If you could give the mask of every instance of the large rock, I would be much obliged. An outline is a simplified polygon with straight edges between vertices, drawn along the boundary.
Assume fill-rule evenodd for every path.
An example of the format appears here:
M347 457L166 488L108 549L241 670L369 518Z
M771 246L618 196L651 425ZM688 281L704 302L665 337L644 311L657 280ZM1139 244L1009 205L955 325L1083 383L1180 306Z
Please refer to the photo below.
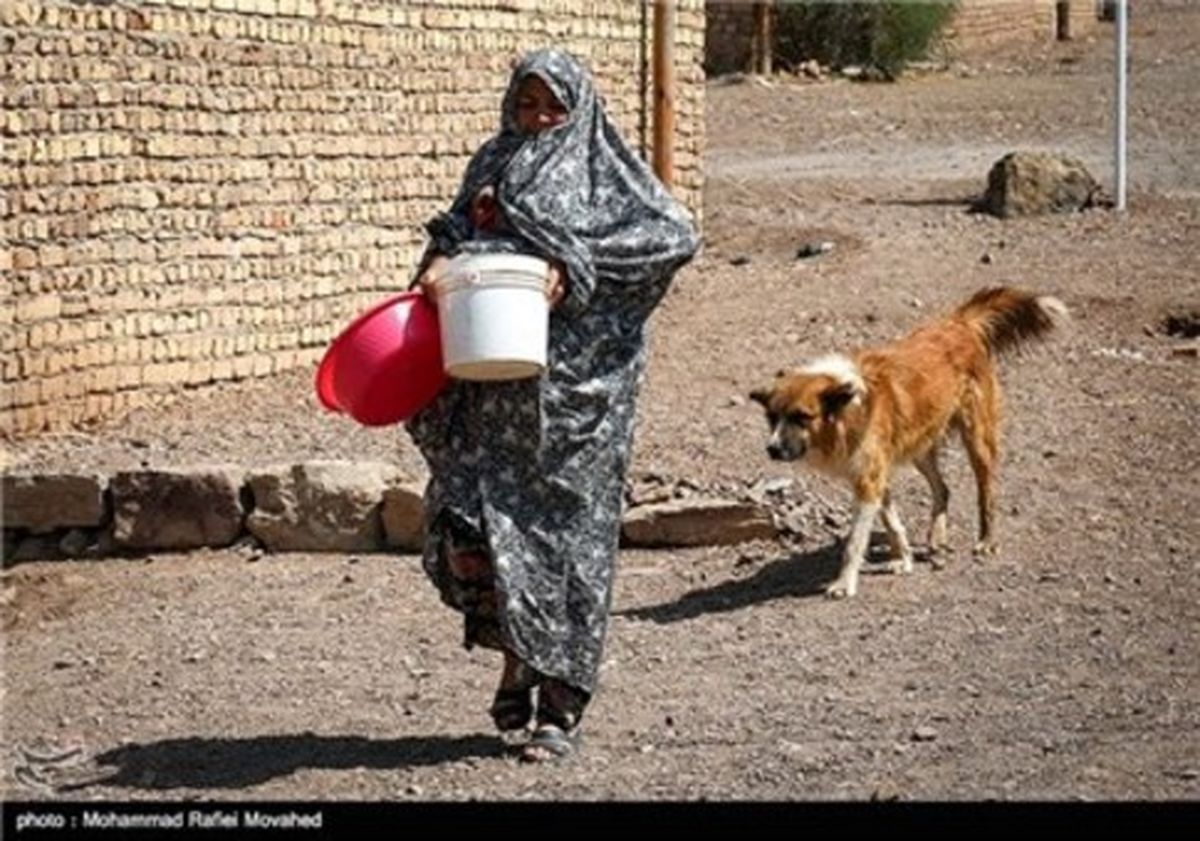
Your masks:
M391 547L413 552L419 552L423 549L425 536L423 495L420 488L410 485L404 485L385 489L381 513L386 544Z
M400 482L400 473L391 465L369 462L314 461L288 467L280 467L252 474L248 481L254 500L254 508L247 520L247 529L269 549L276 551L372 551L382 548L383 536L380 509L385 489Z
M191 470L170 469L119 472L113 478L111 484L114 512L113 538L118 546L130 549L157 549L176 550L230 545L241 534L244 510L241 500L242 470L231 467L205 467Z
M769 509L756 503L717 499L692 498L635 507L627 512L622 522L622 537L626 545L642 547L671 547L732 544L750 540L775 538L778 533Z
M1081 210L1095 204L1101 187L1080 161L1066 156L1043 153L1015 152L1007 155L993 165L988 176L988 186L983 202L983 208L997 217L1009 217L1056 212L1069 212Z
M98 527L104 523L107 513L105 494L106 478L92 474L51 474L41 475L5 474L0 485L4 529L24 528L39 533L74 527Z

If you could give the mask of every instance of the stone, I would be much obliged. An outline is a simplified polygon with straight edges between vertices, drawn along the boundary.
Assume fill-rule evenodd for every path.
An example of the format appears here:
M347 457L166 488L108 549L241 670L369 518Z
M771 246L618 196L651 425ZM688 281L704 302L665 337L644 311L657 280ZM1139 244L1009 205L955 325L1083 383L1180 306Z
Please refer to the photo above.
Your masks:
M774 539L778 534L769 509L755 503L699 497L689 498L638 506L626 512L622 524L622 537L626 545L644 547L724 545L759 539Z
M423 550L425 537L423 493L418 487L407 485L388 487L383 494L381 515L386 545L392 547L412 552L419 552Z
M16 563L28 561L34 561L53 560L61 558L58 546L58 539L53 535L40 535L36 534L27 536L20 540L11 555L6 557L6 563Z
M42 475L28 474L5 474L0 485L0 496L3 502L3 526L8 529L23 528L39 534L72 527L93 528L102 526L108 514L105 495L106 481L101 475L55 473Z
M277 467L251 474L248 481L255 507L247 519L247 529L271 551L315 551L322 552L375 551L383 547L383 526L380 513L385 490L400 484L401 478L396 468L387 464L368 462L313 461L291 466Z
M242 471L231 466L188 469L125 471L115 474L111 483L114 513L113 537L117 546L127 549L150 549L173 550L226 546L233 543L242 532L244 509L241 501Z
M995 216L1003 218L1057 212L1074 212L1093 206L1099 198L1100 186L1081 161L1067 156L1046 153L1012 152L996 162L989 172L987 189L982 202L983 209Z
M92 537L87 531L73 527L61 538L58 544L59 551L68 558L81 558L93 543Z

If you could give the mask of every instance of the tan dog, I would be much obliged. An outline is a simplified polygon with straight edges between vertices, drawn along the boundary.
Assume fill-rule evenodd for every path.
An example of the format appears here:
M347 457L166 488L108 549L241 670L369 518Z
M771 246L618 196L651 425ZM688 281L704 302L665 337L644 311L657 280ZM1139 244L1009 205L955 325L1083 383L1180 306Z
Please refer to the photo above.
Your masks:
M980 534L975 553L990 554L995 551L993 481L997 465L1000 392L993 358L1029 339L1042 337L1067 316L1066 307L1057 298L1001 287L981 290L949 316L921 327L901 340L851 356L824 356L793 372L780 372L772 386L749 395L764 407L771 430L767 451L776 460L804 460L817 469L846 479L853 488L858 507L838 578L825 589L829 597L854 597L874 518L881 512L891 551L891 571L906 573L913 571L912 551L888 490L894 466L912 462L929 483L934 497L928 541L931 556L945 548L949 492L938 466L938 450L949 428L958 431L969 456L977 484Z

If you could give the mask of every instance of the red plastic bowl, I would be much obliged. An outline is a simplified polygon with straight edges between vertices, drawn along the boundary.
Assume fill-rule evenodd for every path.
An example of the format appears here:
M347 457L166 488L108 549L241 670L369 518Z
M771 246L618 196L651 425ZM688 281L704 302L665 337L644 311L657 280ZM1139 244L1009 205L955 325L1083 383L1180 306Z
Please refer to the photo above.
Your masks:
M436 397L447 381L443 366L437 307L420 292L407 292L386 300L357 318L328 348L317 371L316 388L319 400L327 409L346 413L365 426L381 426L406 420L418 412Z

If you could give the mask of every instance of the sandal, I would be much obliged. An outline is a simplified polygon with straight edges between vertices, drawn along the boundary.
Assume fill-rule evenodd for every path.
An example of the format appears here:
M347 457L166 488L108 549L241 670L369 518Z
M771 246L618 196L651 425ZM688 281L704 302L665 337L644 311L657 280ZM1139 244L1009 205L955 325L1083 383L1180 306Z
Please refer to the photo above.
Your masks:
M497 729L503 732L522 730L528 725L533 716L534 710L532 694L532 686L497 690L489 712Z
M534 716L533 690L537 685L539 676L536 671L505 650L505 673L502 678L501 687L496 691L490 711L494 724L502 733L524 729Z
M540 685L536 729L520 754L522 761L535 762L563 759L575 753L579 747L580 733L579 723L590 697L587 693L559 680L547 678Z
M528 742L523 746L520 757L521 761L530 763L563 760L572 756L578 750L580 739L579 728L567 732L555 724L544 722L538 725Z

